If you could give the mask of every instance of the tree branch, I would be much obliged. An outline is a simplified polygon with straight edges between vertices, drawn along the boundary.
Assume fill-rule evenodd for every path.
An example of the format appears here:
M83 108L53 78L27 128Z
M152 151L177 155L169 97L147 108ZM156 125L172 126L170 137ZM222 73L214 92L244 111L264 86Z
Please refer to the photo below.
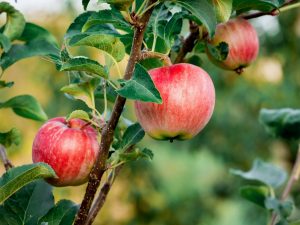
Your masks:
M193 22L191 20L190 22L190 32L189 36L185 39L179 52L175 60L175 64L183 62L185 57L187 54L188 53L192 51L194 47L196 42L199 38L199 26Z
M4 146L0 144L0 157L4 165L6 171L7 171L12 168L14 167L12 163L10 161L7 156L6 150Z
M111 144L113 140L113 136L118 122L123 110L126 100L124 97L118 96L115 103L111 116L108 122L103 129L101 139L100 145L99 152L96 162L90 174L90 178L86 190L85 195L78 213L74 223L74 225L85 225L93 201L103 175L106 170L106 162ZM126 80L130 79L133 73L135 66L136 62L140 59L142 45L145 31L151 15L154 8L150 8L139 20L139 24L135 26L135 30L131 52L124 77L125 81ZM148 5L149 6L156 2L158 0L149 0Z
M295 182L299 180L300 174L300 144L299 146L297 156L295 163L293 167L291 175L289 180L283 192L281 197L281 201L285 201L290 193ZM277 214L273 212L270 225L275 225L277 218Z
M148 58L157 58L163 61L164 65L168 66L172 65L172 63L170 59L167 55L157 52L147 51L145 50L141 52L141 55L140 60L144 60Z

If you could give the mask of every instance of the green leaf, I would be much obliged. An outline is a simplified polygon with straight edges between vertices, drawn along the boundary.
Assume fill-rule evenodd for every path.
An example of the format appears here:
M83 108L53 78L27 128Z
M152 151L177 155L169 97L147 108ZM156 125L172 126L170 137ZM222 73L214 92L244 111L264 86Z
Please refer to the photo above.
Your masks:
M113 8L110 10L102 10L98 12L91 15L86 21L86 22L82 28L83 33L84 32L88 31L91 27L96 25L111 24L116 28L127 32L132 32L131 26L130 26L128 22L125 21L123 17L119 11Z
M105 2L106 2L117 9L121 11L128 11L130 7L134 0L105 0Z
M36 225L39 218L45 215L54 205L54 198L51 191L52 187L44 181L41 180L30 183L21 189L13 195L0 206L0 214L1 216L0 225Z
M11 43L9 39L4 35L0 33L0 48L1 46L4 52L8 52L11 47Z
M142 150L138 148L137 147L134 151L130 152L120 153L119 156L119 160L125 163L131 161L135 161L141 159L143 159L152 160L154 155L152 151L146 148Z
M59 58L59 51L56 46L46 41L42 40L37 40L24 44L26 45L18 44L12 45L12 46L8 52L3 54L2 55L0 59L0 67L4 70L19 60L35 56L42 56L55 57Z
M53 169L48 165L44 163L37 163L35 164L25 165L17 167L15 167L6 172L0 179L0 204L1 204L12 195L17 191L29 183L35 180L43 178L51 178L56 177L56 175Z
M284 109L262 109L260 112L259 119L260 123L262 123L268 133L276 137L279 137L287 139L300 139L300 110L298 109L282 108Z
M71 201L67 200L60 200L46 215L39 219L38 224L38 225L42 225L46 223L48 225L72 225L75 218L75 216L79 208L76 204Z
M251 10L258 10L267 12L280 7L285 1L283 0L250 0L252 1L246 0L233 0L233 6L234 10L236 10L240 12L243 12Z
M91 0L82 0L82 4L84 8L84 10L86 10L88 5L90 1Z
M126 98L143 101L146 102L152 102L161 104L162 103L162 99L159 92L156 88L150 76L144 67L139 64L136 64L134 72L132 79L128 80L123 83L123 87L117 90L117 93Z
M232 8L233 0L213 0L212 2L214 6L216 12L217 20L217 21L221 23L224 22L228 21L230 17L232 12Z
M56 39L48 30L44 29L44 28L32 23L26 23L24 30L20 38L17 39L28 43L29 42L36 41L41 40L39 41L44 41L48 43L58 47L58 43Z
M293 202L289 201L286 201L282 202L278 199L270 197L266 199L265 204L266 208L273 211L280 216L281 219L285 219L289 217L291 214L293 210L294 206Z
M209 53L215 60L220 61L224 61L227 57L229 52L229 48L228 44L224 42L221 42L217 45L219 46L214 46L208 43L206 43L207 50Z
M82 120L89 121L90 119L88 113L82 110L76 110L72 112L67 118L68 121L75 118L82 119Z
M8 39L12 41L20 37L24 29L25 25L25 21L24 17L21 13L8 3L6 2L1 2L0 5L0 14L4 12L7 14L6 22L5 27L3 33Z
M164 39L168 41L167 42L170 48L171 48L174 42L176 35L179 35L181 31L183 23L182 16L182 14L181 13L177 13L172 16L172 17L167 23L164 29Z
M264 208L265 208L265 201L266 199L269 195L269 190L267 187L263 186L245 186L240 189L240 194L241 196L249 201L254 203Z
M96 61L90 59L85 57L78 57L70 59L61 66L60 70L63 71L83 71L88 73L92 75L99 75L100 77L107 78L108 76L107 72L106 71L102 65Z
M127 149L129 146L134 145L141 141L145 135L145 133L143 129L140 125L139 123L135 123L127 128L124 134L122 139L121 146L123 149Z
M180 5L191 13L198 24L204 24L207 29L210 36L211 37L212 37L215 31L216 25L217 24L216 17L214 10L214 7L210 1L204 0L173 0L176 4Z
M110 35L102 34L87 34L83 33L72 37L69 42L70 47L71 46L87 46L94 47L103 51L110 55L118 62L119 62L124 58L125 54L125 47L123 43L121 42L119 38Z
M12 109L17 115L34 120L40 121L44 121L48 119L46 115L38 101L32 96L28 95L21 95L12 98L7 101L3 103L0 103L0 109L3 108L12 108Z
M94 92L100 82L100 79L96 78L94 78L89 81L81 83L74 83L61 88L61 91L72 96L76 99L78 99L86 103L87 106L92 109L94 108Z
M19 130L15 128L12 128L11 130L5 133L0 133L0 144L1 144L7 148L14 144L15 145L19 145L21 141L21 135Z
M246 172L245 172L238 170L231 169L230 172L235 175L240 176L245 179L250 180L256 180L274 188L277 188L281 186L285 182L287 178L287 174L284 170L273 165L268 163L263 162L262 160L256 159L254 162L252 167L250 171Z
M9 88L13 86L14 84L14 82L9 82L1 81L0 79L0 89L3 88L7 88L5 87Z

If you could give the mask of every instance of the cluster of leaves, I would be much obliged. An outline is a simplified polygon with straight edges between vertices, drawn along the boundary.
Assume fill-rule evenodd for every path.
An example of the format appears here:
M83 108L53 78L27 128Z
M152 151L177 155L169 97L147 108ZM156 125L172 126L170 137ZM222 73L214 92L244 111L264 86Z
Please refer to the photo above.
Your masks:
M276 225L282 225L297 224L300 222L288 221L295 207L293 201L279 198L275 194L286 182L288 176L284 170L273 165L259 160L255 160L250 171L246 172L231 169L232 174L239 176L247 180L254 180L259 182L259 185L249 185L241 188L240 193L242 197L278 215L279 219ZM259 120L264 126L267 132L273 136L285 139L293 139L300 140L299 126L300 116L299 110L288 109L262 109L260 113ZM290 176L296 176L294 173Z

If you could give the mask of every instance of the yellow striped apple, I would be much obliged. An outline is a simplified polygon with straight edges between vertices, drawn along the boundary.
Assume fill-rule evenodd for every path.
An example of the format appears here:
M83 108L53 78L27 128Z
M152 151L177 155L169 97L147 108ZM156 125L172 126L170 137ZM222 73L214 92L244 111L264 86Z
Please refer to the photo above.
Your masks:
M58 117L50 120L43 125L39 130L34 140L32 150L32 158L34 163L41 162L49 164L54 170L59 178L55 178L47 180L49 183L55 186L73 186L82 184L87 182L89 174L95 161L99 150L99 146L97 138L97 133L95 129L84 121L79 119L71 119L68 121L62 117Z
M216 32L213 38L207 42L216 47L222 42L228 43L229 51L226 59L222 61L216 59L207 51L208 56L211 61L218 66L224 69L229 70L233 70L240 74L242 73L244 68L250 65L256 58L258 54L259 50L259 42L256 30L247 20L240 18L236 18L228 21L228 22L217 25Z
M147 134L151 136L152 138L160 140L168 140L173 141L174 139L183 140L189 139L193 137L203 129L210 119L213 112L215 101L215 91L213 83L209 75L202 68L186 63L182 63L174 65L158 68L148 71L156 87L160 93L163 101L162 104L151 103L147 102L135 101L135 112L139 122Z

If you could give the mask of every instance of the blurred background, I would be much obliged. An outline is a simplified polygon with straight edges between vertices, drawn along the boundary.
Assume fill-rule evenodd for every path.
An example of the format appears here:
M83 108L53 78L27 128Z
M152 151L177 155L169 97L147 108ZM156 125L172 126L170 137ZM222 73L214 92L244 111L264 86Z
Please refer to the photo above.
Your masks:
M294 160L297 147L297 143L276 139L267 135L258 120L260 108L300 108L300 11L296 9L283 13L278 17L265 16L251 21L258 31L260 38L260 55L254 64L246 70L242 76L216 68L203 56L203 68L212 76L216 89L217 99L214 114L207 127L196 137L190 141L169 143L156 141L146 137L141 144L154 151L154 161L139 161L125 166L109 194L106 204L95 223L97 225L230 225L259 225L268 223L268 216L263 209L239 197L239 187L248 183L228 173L230 168L248 170L256 157L273 163L289 171ZM49 117L63 116L76 109L85 109L84 104L68 99L58 90L69 82L67 75L56 71L54 64L40 58L31 58L19 62L8 69L3 76L4 81L14 81L15 85L11 88L1 89L0 102L20 94L31 94L39 100ZM47 5L44 1L20 0L18 2L8 1L25 14L27 21L33 22L51 31L61 43L65 32L69 25L82 10L81 1L71 1L47 0ZM0 110L0 133L15 127L22 132L22 145L8 149L9 156L15 165L27 164L31 163L31 148L34 136L42 124L16 116L10 109ZM68 198L80 204L85 189L84 185L79 187L55 188L56 201L62 198ZM136 121L132 108L132 102L128 101L125 114L132 120ZM296 205L300 206L300 184L295 189ZM121 65L126 66L126 59ZM0 167L2 174L4 168Z

